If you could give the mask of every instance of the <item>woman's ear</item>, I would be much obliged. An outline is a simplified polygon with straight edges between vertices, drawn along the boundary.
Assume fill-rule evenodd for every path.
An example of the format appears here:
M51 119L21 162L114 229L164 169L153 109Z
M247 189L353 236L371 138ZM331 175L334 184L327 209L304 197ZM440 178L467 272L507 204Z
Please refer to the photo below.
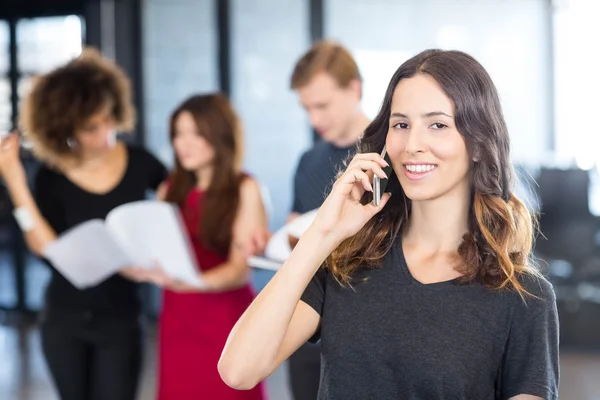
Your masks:
M472 161L476 163L480 161L480 153L479 148L476 147L473 151L472 156Z

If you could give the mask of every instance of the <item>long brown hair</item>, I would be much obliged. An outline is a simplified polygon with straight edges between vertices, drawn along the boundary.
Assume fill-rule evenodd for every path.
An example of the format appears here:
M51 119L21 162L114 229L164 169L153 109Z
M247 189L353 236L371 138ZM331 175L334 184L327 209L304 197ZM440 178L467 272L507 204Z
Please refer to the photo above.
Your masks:
M477 61L467 54L457 51L427 50L410 59L400 66L391 79L378 115L366 130L359 146L359 152L381 152L387 136L393 93L400 80L420 74L427 74L434 78L455 105L455 121L457 129L464 137L470 151L477 160L471 168L472 205L470 211L469 232L465 234L458 250L462 263L456 270L462 274L460 281L464 283L479 281L491 288L512 287L522 296L528 293L519 281L523 274L538 275L537 269L533 267L530 257L533 239L533 220L526 207L512 192L514 172L510 159L510 149L509 136L496 89L487 72ZM327 261L327 266L341 283L350 283L353 272L362 267L374 267L380 264L392 246L404 224L410 216L411 202L406 196L395 173L390 179L387 190L393 195L382 211L372 219L354 236L343 242ZM365 204L372 199L372 193L367 192L361 201Z
M176 134L175 125L177 118L184 112L188 112L193 116L199 132L210 144L214 148L213 175L200 211L202 216L199 229L200 238L206 246L224 254L228 253L232 237L232 229L239 203L240 195L239 191L242 178L241 167L242 156L241 129L238 117L228 99L222 94L195 95L189 98L176 108L170 119L170 137L172 142ZM171 175L166 200L180 205L184 202L187 195L198 183L194 172L185 170L175 156L175 168Z

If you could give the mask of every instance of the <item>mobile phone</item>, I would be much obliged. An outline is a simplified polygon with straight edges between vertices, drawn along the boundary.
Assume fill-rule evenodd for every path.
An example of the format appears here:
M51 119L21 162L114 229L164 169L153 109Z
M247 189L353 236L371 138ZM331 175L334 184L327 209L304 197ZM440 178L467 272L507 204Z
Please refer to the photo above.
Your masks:
M381 155L388 164L388 166L382 168L388 178L387 179L381 178L376 175L373 176L373 204L377 206L380 204L381 198L387 186L390 177L393 171L392 163L386 150L386 148L384 145Z

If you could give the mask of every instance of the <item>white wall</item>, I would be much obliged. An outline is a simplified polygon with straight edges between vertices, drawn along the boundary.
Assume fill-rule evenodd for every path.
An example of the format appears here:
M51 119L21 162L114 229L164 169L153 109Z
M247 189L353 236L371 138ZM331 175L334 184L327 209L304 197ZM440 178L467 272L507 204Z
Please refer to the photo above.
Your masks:
M142 5L144 96L146 144L166 165L172 165L173 154L169 139L169 130L168 123L170 115L177 105L192 94L218 90L216 13L214 0L144 0Z
M427 48L457 49L470 53L487 69L498 88L512 141L513 159L522 162L539 162L547 155L552 127L550 88L551 80L550 24L551 20L549 0L430 0L410 1L378 0L326 0L326 36L339 40L351 49L356 57L365 79L365 108L372 117L376 114L392 73L408 58Z

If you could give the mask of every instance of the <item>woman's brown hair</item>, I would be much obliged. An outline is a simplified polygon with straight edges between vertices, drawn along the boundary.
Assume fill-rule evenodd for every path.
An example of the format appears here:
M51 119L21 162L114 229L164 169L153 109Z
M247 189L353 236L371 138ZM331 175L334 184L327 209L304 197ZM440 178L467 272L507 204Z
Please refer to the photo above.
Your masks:
M455 105L455 123L458 130L464 137L471 154L477 161L472 164L471 171L472 205L470 211L469 232L465 234L458 251L463 263L457 269L462 275L459 281L465 283L478 281L491 288L511 287L522 296L528 293L519 280L524 274L539 275L530 258L533 239L533 220L526 207L512 192L514 172L510 159L509 135L501 109L499 97L491 78L482 66L471 56L458 51L427 50L406 61L394 74L388 87L378 115L366 130L359 146L359 152L381 152L387 136L393 93L400 81L421 74L427 74L435 79ZM349 283L354 272L363 266L374 267L380 264L383 258L390 249L410 215L411 202L406 196L395 173L390 179L387 190L393 195L382 211L365 225L356 235L343 242L327 261L327 265L340 282ZM362 200L363 204L371 200L373 193L367 192Z
M224 254L228 253L232 238L232 230L240 199L240 186L243 176L241 172L242 150L242 139L240 122L230 102L222 93L192 96L179 105L173 113L170 119L170 135L171 141L175 138L176 132L175 126L177 118L184 112L191 114L195 121L199 134L205 138L214 149L213 175L200 211L202 216L199 231L200 238L206 246ZM166 200L181 205L189 192L198 183L194 172L185 170L175 157L175 168L171 175Z

